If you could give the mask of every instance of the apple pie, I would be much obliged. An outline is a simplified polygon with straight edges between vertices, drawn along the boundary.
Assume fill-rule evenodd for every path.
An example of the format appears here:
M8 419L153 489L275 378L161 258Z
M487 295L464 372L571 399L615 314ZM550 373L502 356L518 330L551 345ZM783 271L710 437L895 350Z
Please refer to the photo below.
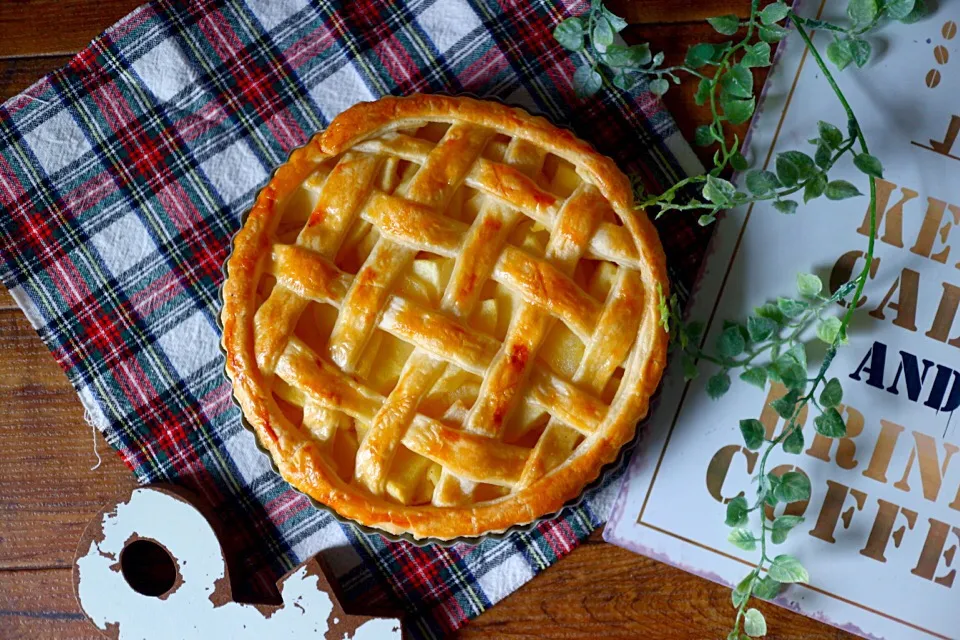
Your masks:
M553 513L577 497L632 438L662 374L668 338L659 324L657 287L667 288L665 260L656 232L644 212L634 209L630 183L614 163L568 132L514 107L465 97L416 95L359 104L343 112L277 170L260 194L237 236L227 266L222 318L226 368L244 415L288 482L347 519L388 533L443 540L503 531Z

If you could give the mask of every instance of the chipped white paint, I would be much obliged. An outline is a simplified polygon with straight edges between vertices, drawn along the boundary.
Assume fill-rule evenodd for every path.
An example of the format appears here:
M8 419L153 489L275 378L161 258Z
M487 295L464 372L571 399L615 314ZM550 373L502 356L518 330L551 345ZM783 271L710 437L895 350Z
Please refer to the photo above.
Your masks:
M225 586L226 568L220 544L210 524L196 508L178 496L146 487L134 490L129 500L102 514L101 522L90 524L94 531L87 548L79 550L75 568L77 595L83 610L98 628L120 638L151 639L241 637L288 638L322 637L341 620L333 615L334 605L319 576L304 565L283 580L280 589L284 604L280 607L261 607L229 601L213 596L219 580ZM151 539L165 547L173 558L180 578L172 591L161 597L141 595L129 585L119 569L120 554L128 542L139 537ZM343 639L377 640L400 637L400 622L395 619L364 619L352 634L342 634ZM98 535L97 525L102 526L102 536Z

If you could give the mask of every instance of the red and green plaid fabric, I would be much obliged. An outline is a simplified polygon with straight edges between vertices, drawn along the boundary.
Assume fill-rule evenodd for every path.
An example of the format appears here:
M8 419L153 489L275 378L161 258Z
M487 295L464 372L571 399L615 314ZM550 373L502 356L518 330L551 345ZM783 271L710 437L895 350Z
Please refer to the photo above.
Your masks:
M364 535L315 508L274 473L242 425L222 369L217 322L222 265L242 215L273 168L350 103L383 95L419 92L472 93L522 105L573 129L655 190L697 165L659 101L642 87L630 95L610 89L585 102L575 98L571 80L577 63L551 39L556 22L586 9L585 1L474 0L336 1L312 0L206 0L190 3L169 1L146 4L96 39L67 65L0 107L0 275L78 391L91 419L142 482L172 481L204 495L233 534L228 551L239 560L232 573L261 591L287 570L322 549L349 599L406 611L415 636L439 636L456 629L570 551L607 517L602 492L528 532L474 546L420 548ZM687 219L675 217L658 224L680 289L692 281L704 250L705 235Z

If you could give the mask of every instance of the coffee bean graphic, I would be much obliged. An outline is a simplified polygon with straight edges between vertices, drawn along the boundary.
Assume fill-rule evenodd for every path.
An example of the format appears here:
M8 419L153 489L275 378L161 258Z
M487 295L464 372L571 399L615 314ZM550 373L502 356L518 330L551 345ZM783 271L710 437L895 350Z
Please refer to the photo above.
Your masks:
M943 24L942 30L942 35L944 39L949 40L953 39L957 33L957 24L953 21L948 21Z
M932 89L936 87L940 83L941 75L939 71L935 69L931 69L926 76L926 86Z
M949 53L947 48L942 45L937 45L934 50L934 55L937 63L942 65L947 63L949 59Z

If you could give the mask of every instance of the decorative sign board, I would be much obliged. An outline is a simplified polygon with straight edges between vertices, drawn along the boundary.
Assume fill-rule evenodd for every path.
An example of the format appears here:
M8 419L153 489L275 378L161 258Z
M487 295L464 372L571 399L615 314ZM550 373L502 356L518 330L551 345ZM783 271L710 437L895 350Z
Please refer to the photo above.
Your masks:
M316 637L343 640L382 640L401 637L400 620L345 614L317 558L311 559L280 579L278 586L284 603L279 606L235 603L222 548L211 523L180 490L153 486L134 489L128 498L98 514L85 530L79 545L74 568L74 586L82 610L100 631L115 639L133 638L149 640L257 637L270 639ZM151 574L150 579L143 577L148 568Z
M931 16L914 24L896 24L873 39L876 54L866 68L834 73L870 144L870 153L883 160L883 179L876 180L878 229L874 254L848 344L839 349L829 371L844 385L840 411L847 428L845 437L831 440L816 432L813 409L800 414L805 444L797 456L776 449L765 468L777 475L794 470L810 479L811 499L790 504L784 513L805 518L781 544L766 547L767 555L793 554L808 570L812 580L783 589L774 602L864 637L894 640L960 639L960 455L960 337L960 105L960 2L938 2ZM711 400L705 389L709 374L687 383L676 365L665 380L659 406L647 426L604 534L606 540L726 584L736 585L754 567L760 552L739 550L727 540L731 529L724 524L725 505L743 490L752 503L758 485L749 483L759 466L758 454L745 446L738 424L744 418L760 419L769 440L783 433L783 421L769 404L786 393L780 384L762 389L737 381L721 399ZM816 199L795 215L781 215L768 200L728 211L716 230L701 279L692 298L691 318L706 321L705 341L711 351L726 319L746 320L753 309L778 296L796 296L791 281L799 271L821 274L831 293L866 266L864 253L870 233L867 197L839 201ZM778 153L796 149L815 153L808 141L822 119L847 130L847 117L839 102L830 98L826 80L795 29L780 44L749 134L749 152L763 169L776 169ZM847 2L818 0L792 3L802 16L842 23ZM829 172L867 191L866 177L846 158ZM814 372L824 351L813 335L805 336ZM810 37L822 52L834 36L823 29ZM751 513L751 531L759 532L762 509Z

